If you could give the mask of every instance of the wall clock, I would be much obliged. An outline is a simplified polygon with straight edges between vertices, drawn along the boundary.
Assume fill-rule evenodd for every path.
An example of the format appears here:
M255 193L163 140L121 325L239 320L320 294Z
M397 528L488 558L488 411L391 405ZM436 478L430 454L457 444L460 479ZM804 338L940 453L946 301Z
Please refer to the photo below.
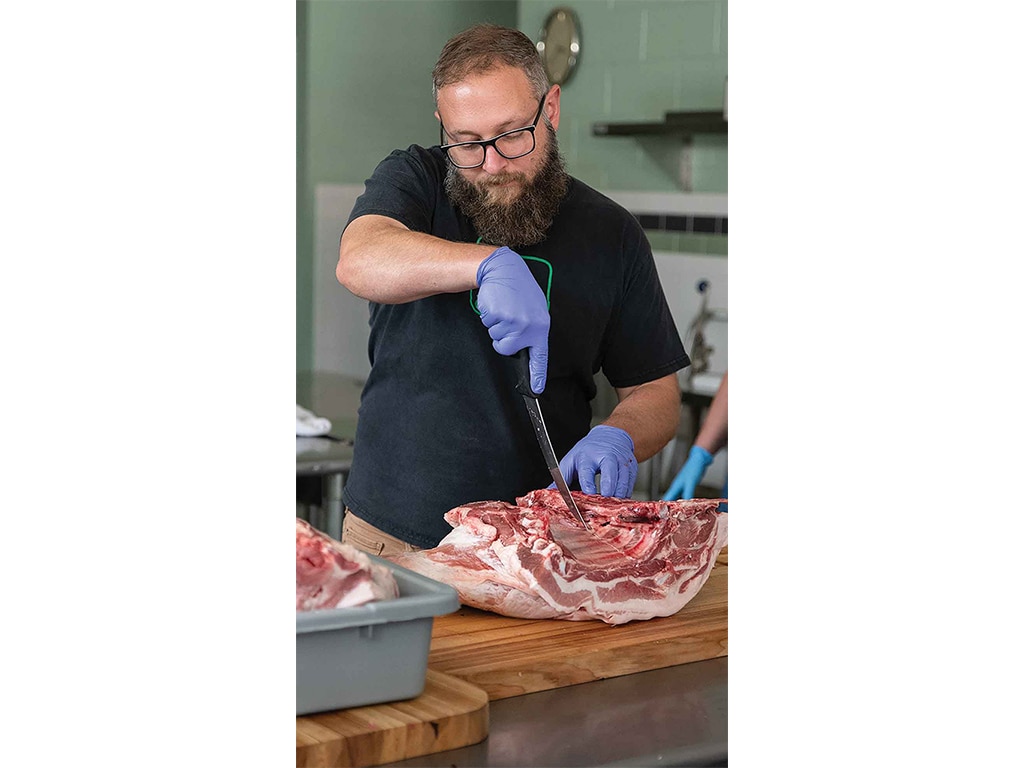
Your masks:
M553 9L546 19L541 31L540 41L536 45L551 84L564 84L570 77L576 68L581 49L579 21L575 13L566 6Z

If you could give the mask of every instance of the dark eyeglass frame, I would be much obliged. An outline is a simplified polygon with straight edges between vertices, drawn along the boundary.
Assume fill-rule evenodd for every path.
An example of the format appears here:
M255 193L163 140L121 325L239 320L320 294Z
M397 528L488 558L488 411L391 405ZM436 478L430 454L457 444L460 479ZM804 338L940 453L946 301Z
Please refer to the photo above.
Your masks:
M504 132L487 140L482 140L459 142L448 144L443 143L445 135L443 121L440 121L440 135L441 147L452 164L461 169L470 169L482 166L486 160L486 149L489 145L503 158L511 160L527 156L536 149L536 139L535 132L540 120L547 93L542 96L535 118L531 125ZM528 152L510 157L502 152L495 142L511 134L529 130L533 139L533 146ZM460 165L453 160L449 152L453 148L463 147L466 146L483 146L483 157L479 163L472 165Z

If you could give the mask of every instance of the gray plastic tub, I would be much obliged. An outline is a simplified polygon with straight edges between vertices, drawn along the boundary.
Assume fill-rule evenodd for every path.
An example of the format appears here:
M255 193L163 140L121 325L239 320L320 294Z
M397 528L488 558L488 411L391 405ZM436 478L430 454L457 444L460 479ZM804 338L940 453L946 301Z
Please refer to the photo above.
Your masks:
M296 613L296 687L297 715L409 699L420 695L424 688L433 621L433 617L454 612L461 606L455 589L380 558L370 556L372 560L389 568L394 575L399 588L399 597L355 607Z

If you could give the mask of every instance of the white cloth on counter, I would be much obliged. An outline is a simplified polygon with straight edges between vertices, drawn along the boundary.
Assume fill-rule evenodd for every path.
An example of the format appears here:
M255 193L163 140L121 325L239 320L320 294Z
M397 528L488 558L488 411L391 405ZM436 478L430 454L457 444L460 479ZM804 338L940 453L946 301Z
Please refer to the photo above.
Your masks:
M296 432L297 436L320 436L328 434L331 428L331 422L326 418L320 417L301 406L297 405L297 415Z

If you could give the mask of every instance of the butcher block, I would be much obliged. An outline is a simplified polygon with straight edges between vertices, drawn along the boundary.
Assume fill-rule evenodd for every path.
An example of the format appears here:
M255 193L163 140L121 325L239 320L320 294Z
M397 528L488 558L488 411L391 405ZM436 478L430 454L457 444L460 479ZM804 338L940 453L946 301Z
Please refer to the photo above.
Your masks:
M489 701L727 655L727 548L721 552L706 583L690 603L673 616L612 626L599 621L530 620L509 618L469 608L434 618L424 693L415 699L297 717L297 766L374 766L479 743L489 735Z
M727 655L728 623L727 578L728 548L721 552L706 582L694 598L675 615L613 626L600 621L579 621L514 619L467 607L434 620L427 667L465 680L486 691L490 701Z
M297 767L356 766L372 766L476 744L487 737L489 726L488 696L482 690L456 678L428 669L423 693L414 699L297 717Z

